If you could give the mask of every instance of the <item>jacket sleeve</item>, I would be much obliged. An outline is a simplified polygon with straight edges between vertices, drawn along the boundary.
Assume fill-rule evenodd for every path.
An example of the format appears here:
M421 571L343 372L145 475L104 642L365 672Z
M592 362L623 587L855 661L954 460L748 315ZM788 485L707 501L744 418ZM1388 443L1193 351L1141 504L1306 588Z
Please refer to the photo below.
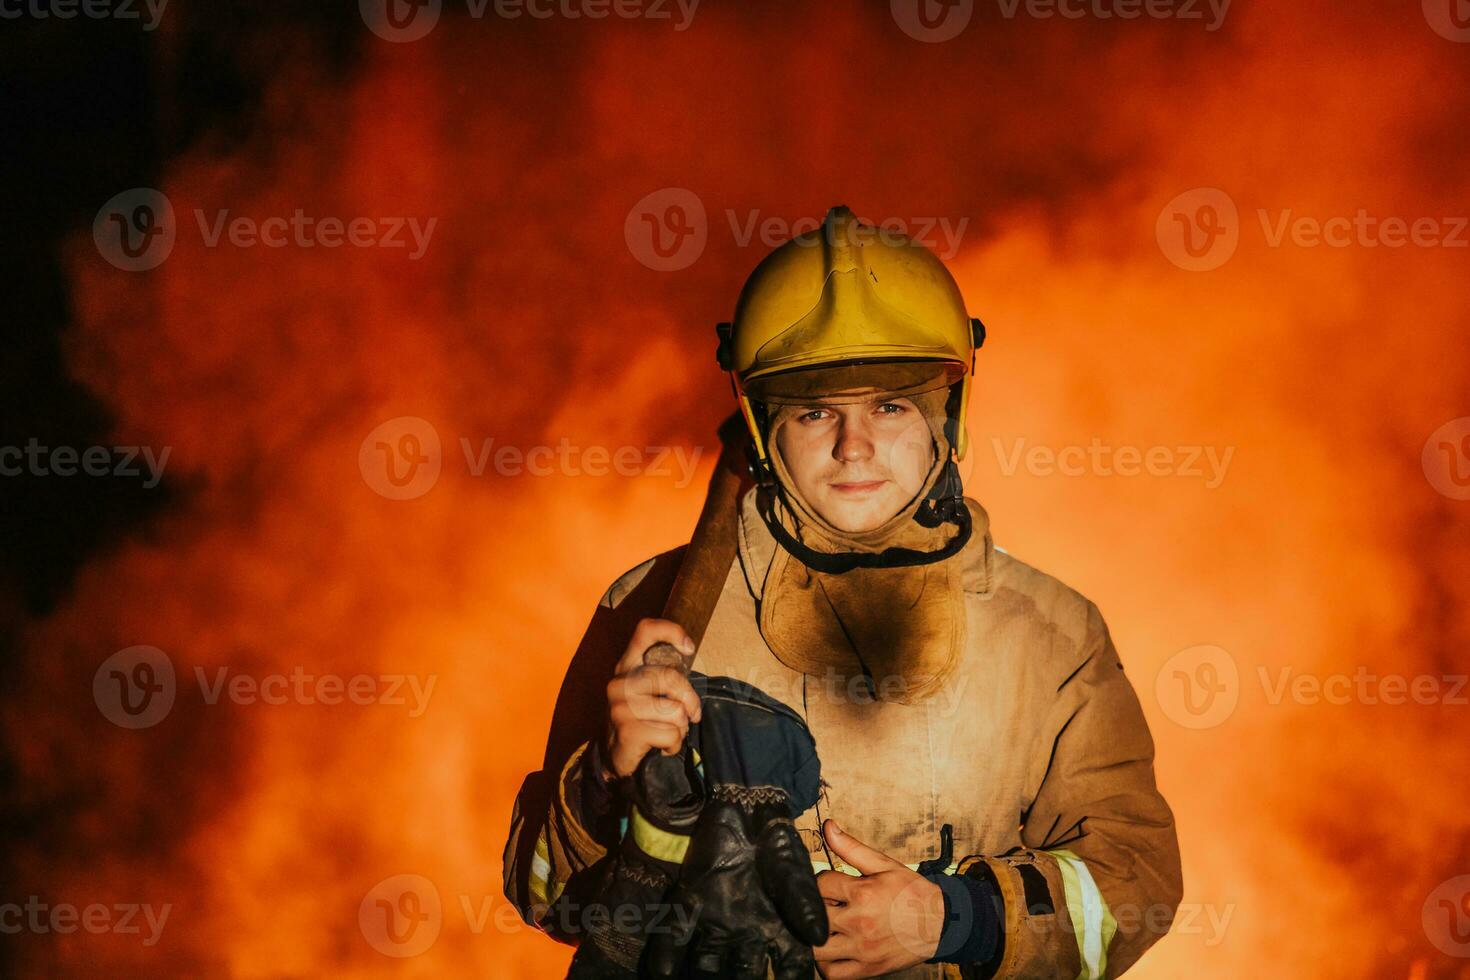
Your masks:
M1099 613L1091 605L1083 661L1061 681L1034 748L1036 797L1022 816L1022 846L1003 856L968 857L957 870L962 873L992 877L1004 905L1000 953L989 965L969 971L974 976L1098 978L1119 976L1168 930L1182 894L1180 859L1172 812L1157 789L1153 769L1154 745L1138 700Z
M618 793L610 791L598 778L597 745L607 726L606 685L639 618L659 615L678 565L678 550L650 559L620 578L603 596L566 673L556 704L541 769L526 776L514 804L503 864L503 891L525 920L561 942L575 946L583 930L579 915L595 896L610 852L620 837L624 806Z

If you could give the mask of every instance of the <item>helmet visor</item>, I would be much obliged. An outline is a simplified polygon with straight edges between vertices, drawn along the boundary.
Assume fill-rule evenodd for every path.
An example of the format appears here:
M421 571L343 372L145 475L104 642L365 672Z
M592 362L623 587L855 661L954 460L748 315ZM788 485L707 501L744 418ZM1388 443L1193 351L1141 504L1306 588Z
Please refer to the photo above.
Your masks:
M906 397L948 387L959 381L964 373L963 365L950 361L916 360L895 360L883 362L853 362L789 371L752 379L746 385L745 394L752 400L776 405L839 404L869 401L877 395L892 397Z

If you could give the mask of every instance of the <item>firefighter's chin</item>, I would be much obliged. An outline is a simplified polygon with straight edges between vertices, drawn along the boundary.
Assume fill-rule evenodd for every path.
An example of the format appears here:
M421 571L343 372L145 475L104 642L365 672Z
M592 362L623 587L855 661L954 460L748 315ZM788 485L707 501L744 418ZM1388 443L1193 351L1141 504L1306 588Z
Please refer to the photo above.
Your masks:
M831 481L823 481L816 490L815 499L808 501L813 509L829 524L843 532L858 533L877 528L897 514L913 495L902 488L892 478L858 478L845 476Z

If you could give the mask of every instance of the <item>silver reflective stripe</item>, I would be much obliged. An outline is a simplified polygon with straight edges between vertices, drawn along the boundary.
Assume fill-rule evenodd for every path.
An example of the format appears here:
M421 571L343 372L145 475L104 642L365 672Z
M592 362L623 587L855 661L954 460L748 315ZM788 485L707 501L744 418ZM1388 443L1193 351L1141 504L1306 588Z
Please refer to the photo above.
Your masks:
M1116 930L1116 922L1086 865L1073 851L1063 849L1043 852L1051 855L1057 860L1062 876L1067 906L1077 940L1081 965L1078 980L1101 980L1105 975L1107 963L1107 949Z

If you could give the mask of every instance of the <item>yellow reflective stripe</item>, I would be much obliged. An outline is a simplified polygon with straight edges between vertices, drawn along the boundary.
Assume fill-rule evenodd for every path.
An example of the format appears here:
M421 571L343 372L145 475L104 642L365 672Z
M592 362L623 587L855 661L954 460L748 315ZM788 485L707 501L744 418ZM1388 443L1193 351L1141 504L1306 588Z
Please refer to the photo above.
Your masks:
M648 821L636 807L631 807L629 828L637 845L645 854L656 859L675 864L681 864L687 851L690 838L686 835L677 834L662 830Z
M1116 922L1093 878L1082 859L1069 849L1042 852L1052 855L1057 861L1062 875L1066 902L1077 940L1081 965L1078 980L1101 980L1105 975L1107 963L1107 949L1116 931Z
M548 904L547 887L551 872L548 842L547 835L550 829L545 829L537 839L532 859L529 878L532 901L539 904Z

